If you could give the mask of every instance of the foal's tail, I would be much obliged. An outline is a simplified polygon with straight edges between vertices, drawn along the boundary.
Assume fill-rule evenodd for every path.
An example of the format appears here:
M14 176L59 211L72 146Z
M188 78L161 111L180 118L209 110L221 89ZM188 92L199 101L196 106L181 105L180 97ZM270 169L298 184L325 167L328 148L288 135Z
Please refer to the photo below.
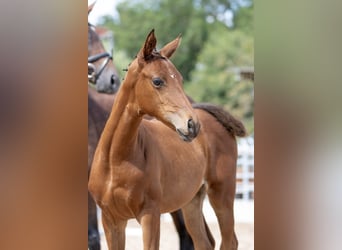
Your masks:
M219 106L207 103L194 103L193 102L192 107L196 109L201 109L207 112L216 118L225 128L231 135L235 136L242 137L246 136L246 130L242 122L233 117L232 115Z

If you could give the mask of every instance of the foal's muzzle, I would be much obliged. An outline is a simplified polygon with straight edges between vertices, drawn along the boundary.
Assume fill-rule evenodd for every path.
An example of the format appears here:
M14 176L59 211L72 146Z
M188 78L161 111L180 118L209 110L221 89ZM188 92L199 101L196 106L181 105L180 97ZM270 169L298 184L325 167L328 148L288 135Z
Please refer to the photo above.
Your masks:
M176 129L177 132L183 140L187 142L191 142L198 134L200 129L200 123L198 122L196 123L193 119L189 119L187 123L187 132L182 131L181 129Z

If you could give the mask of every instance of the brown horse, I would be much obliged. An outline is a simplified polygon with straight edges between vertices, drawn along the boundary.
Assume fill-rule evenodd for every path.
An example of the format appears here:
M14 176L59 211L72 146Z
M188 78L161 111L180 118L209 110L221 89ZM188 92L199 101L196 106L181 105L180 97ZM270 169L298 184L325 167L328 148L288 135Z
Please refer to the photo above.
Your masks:
M108 62L108 57L103 56L106 52L100 39L95 31L94 26L88 23L88 55L91 60L88 59L88 79L93 80L92 82L97 85L101 85L102 92L111 93L116 92L120 84L117 72L112 60L112 56ZM109 115L116 95L108 95L100 94L92 87L88 86L88 177L96 146ZM100 237L98 229L97 210L96 204L88 192L88 248L91 250L100 250ZM179 210L171 213L171 215L180 239L180 250L194 250L192 240L185 228L183 217L181 211ZM113 77L96 77L90 72L107 72L105 74ZM88 6L88 14L92 9L94 5ZM98 70L97 67L103 67L103 64L105 68ZM89 61L95 62L91 66ZM115 84L113 84L113 79L115 79ZM93 58L97 58L96 62Z
M156 40L153 30L148 36L136 59L130 65L125 79L119 90L111 113L100 139L95 155L89 179L89 190L102 210L103 215L102 220L109 249L125 249L125 230L128 218L136 218L142 226L144 249L159 249L160 214L174 211L181 208L184 215L186 226L194 242L195 249L214 249L214 241L205 223L202 213L202 202L207 188L209 199L218 219L222 238L221 249L237 249L237 241L234 231L233 205L235 192L235 182L237 151L235 136L245 136L245 131L242 124L217 106L201 104L195 112L182 89L182 77L169 59L177 49L180 39L179 37L165 46L157 53L156 48ZM142 119L145 114L155 117L156 121Z

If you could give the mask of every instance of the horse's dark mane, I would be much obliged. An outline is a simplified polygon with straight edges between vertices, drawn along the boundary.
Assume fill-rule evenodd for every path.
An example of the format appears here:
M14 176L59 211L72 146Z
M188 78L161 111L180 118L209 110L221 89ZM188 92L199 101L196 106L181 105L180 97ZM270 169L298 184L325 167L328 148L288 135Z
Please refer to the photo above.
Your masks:
M238 120L234 117L228 112L226 111L221 107L208 103L193 103L192 106L197 109L201 109L207 112L216 118L218 122L220 122L229 133L234 136L242 137L246 136L246 130L244 126L241 121Z
M88 22L88 47L91 43L92 44L95 42L100 42L100 39L96 32L92 29L95 29L96 27Z

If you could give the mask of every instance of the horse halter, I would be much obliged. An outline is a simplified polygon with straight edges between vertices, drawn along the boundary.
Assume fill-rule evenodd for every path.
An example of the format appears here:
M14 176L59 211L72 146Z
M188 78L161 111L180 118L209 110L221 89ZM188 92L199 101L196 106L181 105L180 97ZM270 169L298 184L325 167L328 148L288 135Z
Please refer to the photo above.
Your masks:
M93 55L88 57L88 80L94 84L96 84L96 82L105 68L109 62L109 61L113 59L112 55L107 52L104 52L99 54ZM96 73L96 68L94 64L93 63L103 58L107 58L106 59L101 65L98 71Z
M109 62L109 61L113 59L112 55L113 54L113 50L111 54L107 52L104 52L99 54L93 55L88 57L88 81L89 81L94 84L96 84L97 81L101 74L102 73ZM96 68L94 64L93 63L103 58L107 58L106 59L101 65L98 71L96 73ZM95 26L91 24L88 21L88 26L94 29L95 29Z

